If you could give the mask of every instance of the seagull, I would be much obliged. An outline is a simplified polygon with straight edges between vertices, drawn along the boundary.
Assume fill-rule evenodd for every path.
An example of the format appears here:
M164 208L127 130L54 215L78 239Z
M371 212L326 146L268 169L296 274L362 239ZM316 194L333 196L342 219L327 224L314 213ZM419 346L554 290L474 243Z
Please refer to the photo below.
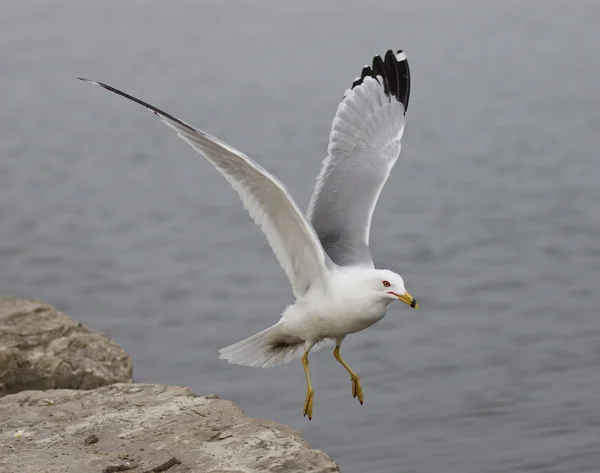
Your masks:
M371 219L381 191L400 153L410 90L410 74L405 52L388 50L383 58L375 55L371 66L366 66L345 92L334 117L327 152L305 216L281 181L237 149L142 100L103 83L79 77L83 81L96 85L146 107L216 168L237 192L250 215L263 232L291 284L295 302L287 307L277 323L255 335L219 350L220 358L235 364L266 368L286 363L301 356L307 388L302 414L312 420L314 394L309 371L309 352L335 340L334 358L349 372L353 396L363 404L364 397L360 379L341 356L340 348L346 336L366 329L384 317L391 302L398 300L417 310L417 301L407 292L403 278L395 272L384 269L375 269L369 245Z

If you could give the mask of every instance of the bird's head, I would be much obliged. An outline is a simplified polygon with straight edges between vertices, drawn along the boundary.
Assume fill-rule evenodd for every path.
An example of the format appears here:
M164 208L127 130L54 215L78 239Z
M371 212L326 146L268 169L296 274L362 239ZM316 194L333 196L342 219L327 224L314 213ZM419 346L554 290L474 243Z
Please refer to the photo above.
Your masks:
M398 274L388 270L374 270L371 282L373 289L381 294L384 298L394 300L400 300L414 309L418 310L418 303L406 290L403 278Z

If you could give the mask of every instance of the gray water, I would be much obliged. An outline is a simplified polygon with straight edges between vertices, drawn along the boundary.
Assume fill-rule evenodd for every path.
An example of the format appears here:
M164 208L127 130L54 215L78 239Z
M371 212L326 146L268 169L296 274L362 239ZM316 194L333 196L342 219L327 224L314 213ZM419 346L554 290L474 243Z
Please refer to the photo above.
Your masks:
M600 3L589 1L351 1L79 2L68 0L15 2L0 1L0 293L47 300L91 327L105 331L133 356L136 381L189 385L199 394L216 393L241 405L247 414L290 424L339 463L344 472L398 473L599 472L600 456L600 162L598 158L600 111ZM343 92L365 63L389 48L404 48L410 60L413 84L402 155L383 192L374 216L371 241L376 264L399 272L422 307L418 313L396 303L382 322L346 340L342 353L363 379L365 405L352 398L348 375L326 350L312 355L311 369L316 392L313 422L302 418L305 383L300 362L266 370L234 366L217 359L216 350L273 324L292 299L291 289L261 233L247 216L236 195L214 169L142 108L73 79L81 75L108 82L147 100L242 149L283 180L304 209L326 149L331 120Z

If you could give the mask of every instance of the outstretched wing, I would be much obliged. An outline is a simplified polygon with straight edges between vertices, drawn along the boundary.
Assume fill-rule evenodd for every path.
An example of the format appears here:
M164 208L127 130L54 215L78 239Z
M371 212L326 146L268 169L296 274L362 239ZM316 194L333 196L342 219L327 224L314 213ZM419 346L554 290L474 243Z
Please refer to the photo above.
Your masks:
M372 67L365 66L360 77L356 79L338 107L331 130L327 156L317 180L307 213L308 217L317 233L323 247L333 262L342 266L352 265L374 267L369 246L369 233L373 212L380 193L399 155L410 91L410 76L408 63L405 55L401 50L394 54L392 50L388 50L383 61L380 56L374 57Z
M97 85L146 107L157 115L161 121L174 130L179 136L216 167L238 193L246 209L265 234L273 251L290 281L296 298L305 294L313 282L323 277L328 273L327 264L328 258L323 249L315 232L303 215L284 185L275 177L242 153L214 137L189 125L177 118L145 102L103 83L80 78L85 81Z

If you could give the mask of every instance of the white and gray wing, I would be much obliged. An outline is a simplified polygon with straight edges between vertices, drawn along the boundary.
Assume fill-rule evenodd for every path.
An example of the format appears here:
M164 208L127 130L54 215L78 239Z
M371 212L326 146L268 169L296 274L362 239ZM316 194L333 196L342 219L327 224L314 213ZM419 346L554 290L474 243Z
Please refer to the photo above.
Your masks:
M325 276L327 272L328 257L324 251L315 232L304 216L283 184L276 178L244 154L216 138L145 102L103 83L80 78L85 81L97 85L146 107L157 115L166 125L175 130L177 134L216 167L238 193L246 209L265 234L273 251L284 270L292 286L294 294L298 298L305 294L313 282Z
M380 193L400 153L402 137L410 92L410 72L405 54L401 50L395 54L389 49L383 61L380 56L374 57L372 67L364 66L361 75L346 92L333 120L327 155L317 180L307 213L309 219L329 257L335 264L373 267L369 238L372 215Z

